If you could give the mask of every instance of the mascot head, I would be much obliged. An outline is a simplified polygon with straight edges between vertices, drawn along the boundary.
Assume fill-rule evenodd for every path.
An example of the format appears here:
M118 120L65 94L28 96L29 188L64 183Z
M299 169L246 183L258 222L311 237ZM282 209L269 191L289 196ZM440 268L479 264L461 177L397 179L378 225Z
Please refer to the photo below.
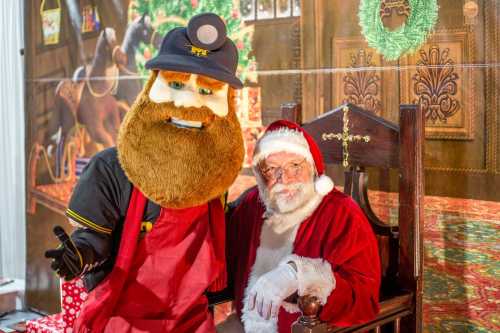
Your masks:
M234 89L241 88L242 84L235 75L239 56L234 44L226 35L226 28L222 20L215 14L199 14L190 20L187 28L176 28L167 33L163 41L158 56L147 62L145 67L152 70L149 80L122 123L118 138L118 151L120 163L131 182L143 192L145 196L164 207L175 208L186 208L202 204L223 194L235 179L241 167L244 155L243 142L240 126L236 116Z

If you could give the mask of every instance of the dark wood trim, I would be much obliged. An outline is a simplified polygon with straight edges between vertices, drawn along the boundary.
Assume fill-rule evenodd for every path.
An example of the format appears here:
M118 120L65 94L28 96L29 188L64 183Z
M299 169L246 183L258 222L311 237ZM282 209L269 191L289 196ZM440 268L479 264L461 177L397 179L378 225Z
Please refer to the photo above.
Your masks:
M376 234L378 235L391 236L393 229L397 229L397 227L392 227L378 218L371 207L368 196L368 174L363 169L355 168L350 168L350 170L345 171L344 193L352 197L358 204L365 214L374 229Z
M416 291L416 299L415 312L407 319L402 322L403 332L422 332L422 306L421 302L422 296L423 242L420 236L423 229L423 220L424 178L423 167L425 122L422 110L417 105L401 105L400 110L400 177L399 206L399 281L404 289Z
M499 137L499 118L500 96L498 92L500 85L500 76L498 73L498 68L490 68L486 69L486 78L485 82L486 94L485 108L486 126L486 138L487 142L486 151L486 168L493 173L500 174L500 166L498 156L500 152ZM484 8L485 28L485 63L497 63L500 59L500 44L498 41L499 36L500 10L500 6L497 1L485 1L480 6Z

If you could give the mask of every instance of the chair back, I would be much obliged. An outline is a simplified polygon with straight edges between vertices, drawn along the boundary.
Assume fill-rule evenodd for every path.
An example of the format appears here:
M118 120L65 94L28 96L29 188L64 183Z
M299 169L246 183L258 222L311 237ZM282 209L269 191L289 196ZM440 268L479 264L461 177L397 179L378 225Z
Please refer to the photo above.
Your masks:
M421 236L423 225L423 205L424 183L423 168L424 116L418 105L400 105L399 124L395 124L351 104L346 104L323 114L302 126L315 140L323 155L326 164L341 164L345 169L344 186L344 193L348 194L357 202L371 224L378 239L382 271L381 301L389 300L408 293L412 294L414 312L403 320L405 332L420 332L422 315L422 256L423 248ZM391 224L380 219L371 207L368 195L368 177L367 168L398 169L399 181L399 202L397 224ZM288 103L282 106L282 115L289 120L298 122L301 108L299 104Z

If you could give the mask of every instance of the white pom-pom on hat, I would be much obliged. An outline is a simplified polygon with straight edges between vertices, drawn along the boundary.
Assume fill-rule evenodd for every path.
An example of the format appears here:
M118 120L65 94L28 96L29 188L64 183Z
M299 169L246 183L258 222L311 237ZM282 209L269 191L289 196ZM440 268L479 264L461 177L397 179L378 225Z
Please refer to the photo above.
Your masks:
M329 193L333 188L334 184L331 178L323 174L318 177L315 181L315 189L317 193L321 195L325 195Z

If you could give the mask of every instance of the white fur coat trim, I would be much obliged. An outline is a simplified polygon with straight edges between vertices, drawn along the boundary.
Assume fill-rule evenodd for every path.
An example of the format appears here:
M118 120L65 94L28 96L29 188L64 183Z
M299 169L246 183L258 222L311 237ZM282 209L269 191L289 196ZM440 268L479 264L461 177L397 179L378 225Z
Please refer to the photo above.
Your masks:
M328 297L335 288L336 286L336 282L330 263L322 258L311 258L298 256L293 253L282 260L281 264L286 264L289 262L294 262L297 268L299 287L298 292L299 296L308 295L317 297L321 304L326 304Z
M242 315L242 320L245 332L246 333L277 333L277 318L272 318L268 320L263 318L255 311L244 311Z
M278 266L282 258L286 257L292 253L293 243L298 229L298 225L281 233L276 232L271 225L264 223L262 227L260 244L256 251L256 260L251 270L243 301L242 320L246 333L258 333L262 332L271 333L277 332L277 318L272 318L268 320L261 317L254 309L250 310L247 308L249 291L260 277Z
M283 259L290 256L293 250L293 244L295 240L298 229L301 223L312 215L323 199L322 195L317 194L305 205L292 213L284 214L272 213L268 212L263 216L264 220L260 236L260 243L257 249L255 262L251 270L243 301L242 321L244 325L246 333L259 333L261 332L272 333L277 331L277 325L276 318L268 320L261 317L255 310L249 311L247 307L249 291L256 282L259 277L277 267ZM283 306L288 312L297 312L298 308L290 303Z

